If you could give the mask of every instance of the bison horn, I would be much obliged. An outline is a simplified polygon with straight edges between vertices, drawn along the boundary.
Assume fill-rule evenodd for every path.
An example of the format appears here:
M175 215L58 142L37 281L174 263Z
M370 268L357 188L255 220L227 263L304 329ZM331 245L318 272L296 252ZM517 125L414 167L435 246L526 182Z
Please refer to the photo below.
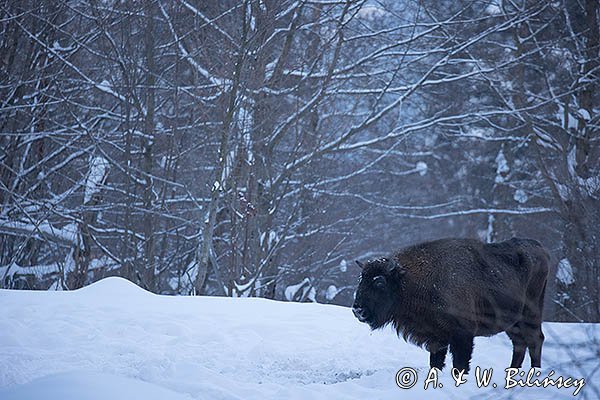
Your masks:
M388 272L392 272L398 265L393 259L392 260L388 260L387 266L387 270Z
M391 272L395 270L402 274L406 272L404 268L394 259L393 258L388 260L387 269L388 272Z
M359 261L360 260L355 260L356 264L362 269L364 269L364 264Z

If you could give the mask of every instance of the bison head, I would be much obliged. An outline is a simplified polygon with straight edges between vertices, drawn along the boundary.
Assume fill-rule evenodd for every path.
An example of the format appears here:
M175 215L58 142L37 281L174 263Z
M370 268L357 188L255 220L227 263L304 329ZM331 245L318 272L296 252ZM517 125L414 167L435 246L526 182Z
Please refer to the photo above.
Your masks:
M361 277L355 297L355 301L352 309L354 314L359 321L367 323L373 330L383 327L392 320L394 305L398 299L400 292L400 281L403 270L394 259L382 258L381 259L373 260L363 264L358 261L356 262L362 269Z

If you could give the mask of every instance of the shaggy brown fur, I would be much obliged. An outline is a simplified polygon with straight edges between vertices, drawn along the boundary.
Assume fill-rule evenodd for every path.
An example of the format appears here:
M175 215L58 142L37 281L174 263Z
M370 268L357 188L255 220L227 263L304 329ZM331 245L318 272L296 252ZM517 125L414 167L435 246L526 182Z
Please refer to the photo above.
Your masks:
M513 355L511 367L520 368L528 348L532 367L541 367L541 351L544 338L541 328L543 303L548 271L548 255L539 243L533 240L514 238L504 242L489 244L469 239L445 239L419 244L402 250L390 257L369 261L365 265L357 262L363 269L353 310L358 319L376 329L391 323L405 339L430 351L430 367L443 368L448 346L453 356L453 367L468 371L475 336L489 336L505 331L513 342Z

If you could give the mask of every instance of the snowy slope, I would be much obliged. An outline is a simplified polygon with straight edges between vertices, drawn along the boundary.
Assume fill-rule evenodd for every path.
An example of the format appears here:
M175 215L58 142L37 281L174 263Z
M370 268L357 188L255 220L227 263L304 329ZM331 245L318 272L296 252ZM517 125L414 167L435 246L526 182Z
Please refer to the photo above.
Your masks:
M179 400L184 399L396 399L524 398L539 399L572 398L574 389L530 388L503 389L504 373L511 356L510 343L505 335L476 339L473 366L493 367L498 388L477 388L472 380L455 389L447 368L442 375L443 388L423 390L423 382L428 369L428 353L397 338L390 329L374 332L356 321L348 308L327 305L290 303L249 298L173 297L153 295L120 278L109 278L80 290L71 292L40 292L0 290L0 399L111 399ZM551 370L579 379L591 373L598 361L589 346L569 347L561 343L586 343L592 337L599 338L600 327L589 324L544 324L547 341L544 349L542 378ZM395 383L395 374L401 367L414 367L419 374L419 382L411 389L399 389ZM596 399L598 393L589 383L577 397Z

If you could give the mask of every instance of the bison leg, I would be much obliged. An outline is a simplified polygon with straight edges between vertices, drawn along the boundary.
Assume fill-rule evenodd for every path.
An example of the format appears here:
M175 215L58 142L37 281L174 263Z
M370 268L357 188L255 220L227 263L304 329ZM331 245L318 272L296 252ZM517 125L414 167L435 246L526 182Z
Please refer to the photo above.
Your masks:
M544 339L544 336L541 329L541 326L538 326L529 330L526 337L527 345L529 351L531 362L531 367L541 368L541 359L542 347Z
M545 282L539 294L535 293L528 293L529 304L526 305L524 318L522 324L523 334L528 348L531 360L531 367L541 367L541 359L542 347L544 339L544 335L541 328L544 297L546 286L546 282Z
M525 355L526 349L529 350L531 361L531 367L541 367L541 352L544 339L544 336L541 330L541 324L537 323L532 324L525 321L521 321L511 328L507 333L513 344L513 357L511 363L511 368L521 368Z
M447 346L435 351L430 351L430 368L434 368L434 367L440 370L444 368L445 364L445 360L448 348Z
M464 370L467 374L469 371L469 364L471 359L473 348L473 336L461 336L453 338L450 342L450 352L452 353L453 363L453 367L459 370Z
M513 345L513 353L510 368L521 368L525 356L526 348L526 342L523 336L522 336L520 327L516 323L516 325L506 332L511 340Z

